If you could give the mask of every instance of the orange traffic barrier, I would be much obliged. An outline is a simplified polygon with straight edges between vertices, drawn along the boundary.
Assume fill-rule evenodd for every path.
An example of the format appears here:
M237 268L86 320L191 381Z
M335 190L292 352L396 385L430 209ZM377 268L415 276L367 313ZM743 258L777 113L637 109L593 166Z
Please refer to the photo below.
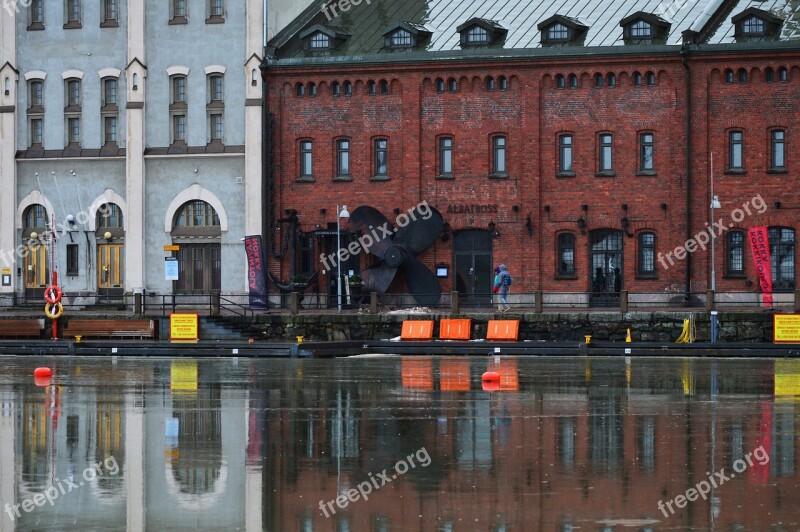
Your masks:
M405 320L402 325L401 340L432 340L433 334L434 320Z
M470 340L471 336L471 319L441 319L440 324L439 339L444 340Z
M519 324L519 320L489 320L486 341L518 341Z

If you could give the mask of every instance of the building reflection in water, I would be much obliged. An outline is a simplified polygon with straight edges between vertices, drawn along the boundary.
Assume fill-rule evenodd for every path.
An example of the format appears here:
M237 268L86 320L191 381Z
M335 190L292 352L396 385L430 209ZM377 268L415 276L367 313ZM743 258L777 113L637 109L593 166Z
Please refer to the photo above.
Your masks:
M796 464L800 366L796 361L673 359L552 359L491 356L467 358L403 357L327 360L278 360L128 361L115 366L104 360L65 363L57 386L38 388L30 384L28 367L0 385L0 495L17 503L64 478L79 478L90 465L114 456L120 468L118 475L99 477L78 491L10 522L5 514L2 531L65 526L111 530L186 529L297 530L307 531L460 530L612 529L622 521L640 527L764 529L778 522L793 523L800 497ZM665 518L656 504L682 494L716 468L730 471L759 445L769 453L769 464L755 464L713 491L713 500L697 500ZM351 498L359 486L423 450L431 457L428 467L411 467L365 497ZM346 509L334 504L328 518L320 510L320 504L350 495ZM486 388L480 378L487 369L500 375L496 388Z

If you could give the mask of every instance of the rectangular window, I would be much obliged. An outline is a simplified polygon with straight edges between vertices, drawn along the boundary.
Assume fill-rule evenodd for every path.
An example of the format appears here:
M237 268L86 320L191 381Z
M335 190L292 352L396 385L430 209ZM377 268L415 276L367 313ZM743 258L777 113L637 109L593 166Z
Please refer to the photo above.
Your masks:
M728 170L743 170L743 133L740 131L731 131L729 134L729 151Z
M215 17L221 17L223 14L223 0L210 0L209 11L210 16Z
M569 134L559 135L559 167L558 172L564 174L573 172L573 136Z
M570 277L575 275L575 236L571 233L562 233L558 235L558 259L559 261L557 267L558 276L565 277Z
M106 144L111 143L117 143L117 117L113 116L109 116L104 118L104 139Z
M655 276L655 234L650 232L644 232L639 235L639 249L638 274L641 276L646 276L650 277Z
M223 115L216 113L210 115L210 136L211 140L222 140L223 136Z
M173 78L172 89L172 96L173 104L186 104L186 78L183 76L177 76Z
M507 171L506 168L506 136L495 136L493 139L493 174L498 175L505 175Z
M375 176L384 176L388 175L388 139L377 139L375 142Z
M173 0L173 18L187 18L187 4L186 0Z
M312 141L302 141L300 144L300 177L308 177L312 176L313 166L313 145Z
M186 115L173 115L173 143L178 142L186 142Z
M73 79L68 81L68 107L80 107L81 103L81 84L80 80Z
M222 102L223 98L223 77L220 75L214 75L209 78L210 84L210 98L211 102Z
M68 118L68 142L71 144L76 144L80 142L80 118L76 117Z
M613 136L610 134L601 134L599 137L599 166L598 168L600 173L613 173L613 153L612 144Z
M726 235L727 239L727 249L726 274L732 276L744 276L744 232L740 231L732 231Z
M640 172L654 172L654 135L651 133L642 133L640 136L640 161L639 168Z
M67 244L66 249L67 254L66 258L67 268L66 275L71 276L75 276L79 275L79 244Z
M785 169L785 132L782 130L773 130L771 133L771 169L778 169L782 170Z
M768 230L771 260L773 284L774 291L779 292L791 291L795 289L795 233L794 229L782 227L770 227Z
M43 118L34 118L30 120L30 128L31 144L41 146L43 142Z
M117 0L104 0L103 9L103 14L104 22L116 21L118 17L118 7Z
M43 81L36 80L30 82L30 103L29 107L43 107Z
M445 175L447 176L452 175L453 171L452 159L453 151L453 141L452 137L443 137L439 139L439 171L440 175Z
M103 81L103 99L104 97L103 105L108 106L117 105L117 79L107 79Z
M31 26L40 26L43 28L44 19L43 8L44 0L31 0L30 7L30 16Z
M343 139L337 141L337 176L350 176L350 144L349 140Z
M81 20L81 0L67 0L67 23L71 25L80 24Z

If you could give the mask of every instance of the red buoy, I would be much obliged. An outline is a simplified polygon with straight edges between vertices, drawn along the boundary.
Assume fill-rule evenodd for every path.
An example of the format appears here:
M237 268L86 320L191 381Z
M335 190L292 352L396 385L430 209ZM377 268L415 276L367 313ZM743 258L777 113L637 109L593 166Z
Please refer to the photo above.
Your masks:
M500 381L500 377L499 373L492 371L487 371L483 373L482 377L482 381L485 382L498 382Z
M49 376L43 377L35 376L34 378L34 382L37 387L47 387L51 385L52 383L52 378Z
M44 367L39 367L34 370L34 377L48 377L52 376L52 371L50 368Z

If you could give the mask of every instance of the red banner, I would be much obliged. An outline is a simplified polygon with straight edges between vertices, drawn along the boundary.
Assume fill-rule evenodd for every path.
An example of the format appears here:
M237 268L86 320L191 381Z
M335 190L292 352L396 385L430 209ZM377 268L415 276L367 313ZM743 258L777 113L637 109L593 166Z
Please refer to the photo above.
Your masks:
M773 307L771 264L769 240L767 227L762 227L749 228L748 234L751 250L756 272L758 276L762 293L762 305L766 307Z
M264 253L262 243L262 239L260 235L245 236L245 247L248 263L249 302L251 309L268 309L267 294L267 286L265 272L266 265L264 259Z

